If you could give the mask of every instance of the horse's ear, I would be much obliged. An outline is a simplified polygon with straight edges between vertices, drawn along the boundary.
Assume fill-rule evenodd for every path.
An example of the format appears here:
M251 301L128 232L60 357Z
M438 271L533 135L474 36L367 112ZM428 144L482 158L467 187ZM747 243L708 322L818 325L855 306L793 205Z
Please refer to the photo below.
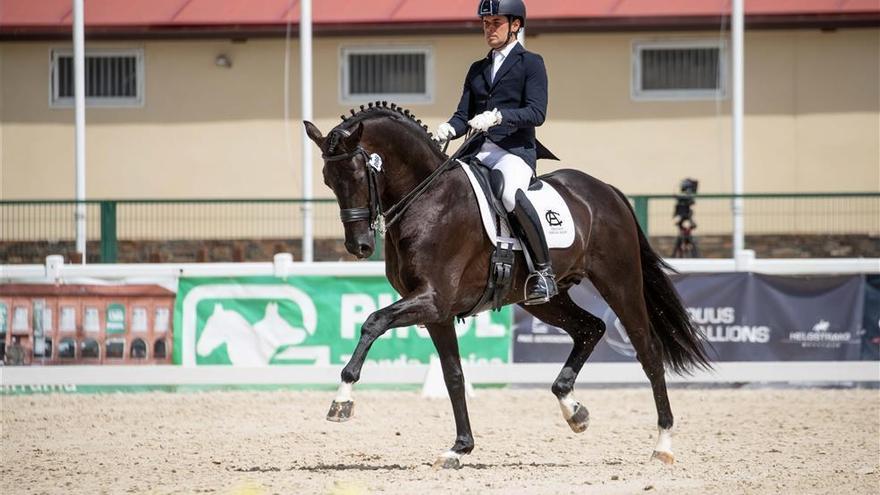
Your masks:
M312 123L308 121L303 121L308 137L320 147L322 147L325 139L319 129Z
M359 143L362 136L364 130L364 126L361 121L357 126L351 133L351 135L345 138L345 144L348 149L352 149L356 147Z

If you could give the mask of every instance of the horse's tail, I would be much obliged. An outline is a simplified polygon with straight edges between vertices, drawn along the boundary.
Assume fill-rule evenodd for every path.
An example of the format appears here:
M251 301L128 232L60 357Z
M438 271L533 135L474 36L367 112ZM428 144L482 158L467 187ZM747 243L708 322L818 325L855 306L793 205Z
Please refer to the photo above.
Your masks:
M675 372L680 375L690 373L694 368L711 369L708 356L700 338L699 330L685 309L670 279L664 270L675 272L651 247L647 238L639 225L633 209L625 195L615 187L611 186L629 208L634 220L638 232L643 283L643 292L648 312L652 336L660 348L663 360Z

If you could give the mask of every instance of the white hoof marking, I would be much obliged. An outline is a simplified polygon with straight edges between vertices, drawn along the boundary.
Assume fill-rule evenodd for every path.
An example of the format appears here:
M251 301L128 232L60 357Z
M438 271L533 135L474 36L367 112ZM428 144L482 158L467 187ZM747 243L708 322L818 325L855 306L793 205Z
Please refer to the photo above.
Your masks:
M658 441L656 446L654 450L659 453L666 453L672 456L672 433L671 429L667 429L659 428Z
M347 383L343 382L339 386L335 400L337 402L344 402L351 401L352 383Z
M573 392L570 392L558 400L563 416L566 421L570 420L573 416L578 403L573 396Z

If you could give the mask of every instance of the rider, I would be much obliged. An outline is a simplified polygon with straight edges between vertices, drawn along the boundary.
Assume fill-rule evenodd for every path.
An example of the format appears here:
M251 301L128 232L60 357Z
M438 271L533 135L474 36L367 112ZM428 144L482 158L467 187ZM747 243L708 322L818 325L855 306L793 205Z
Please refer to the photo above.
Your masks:
M477 13L482 20L485 39L492 49L486 57L472 64L465 79L462 97L455 113L449 121L441 124L437 131L438 138L443 141L464 135L468 126L484 134L477 144L476 157L491 170L493 189L501 189L501 199L512 225L526 245L534 264L534 270L526 282L526 304L538 304L546 302L558 292L546 241L538 214L525 193L534 177L537 158L557 159L535 139L535 128L544 122L548 98L547 77L543 60L540 55L526 51L516 38L525 24L526 10L523 0L480 0Z

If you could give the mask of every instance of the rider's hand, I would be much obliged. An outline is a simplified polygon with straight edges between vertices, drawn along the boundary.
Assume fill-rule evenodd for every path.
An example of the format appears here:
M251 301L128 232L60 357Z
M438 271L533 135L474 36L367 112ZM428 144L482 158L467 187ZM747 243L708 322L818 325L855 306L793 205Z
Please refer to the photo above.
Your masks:
M468 122L469 126L478 131L486 131L492 126L500 124L502 119L501 113L496 109L484 112L476 116Z
M436 132L436 136L440 142L447 141L454 137L456 133L454 128L447 122L443 122L445 123L440 124Z

